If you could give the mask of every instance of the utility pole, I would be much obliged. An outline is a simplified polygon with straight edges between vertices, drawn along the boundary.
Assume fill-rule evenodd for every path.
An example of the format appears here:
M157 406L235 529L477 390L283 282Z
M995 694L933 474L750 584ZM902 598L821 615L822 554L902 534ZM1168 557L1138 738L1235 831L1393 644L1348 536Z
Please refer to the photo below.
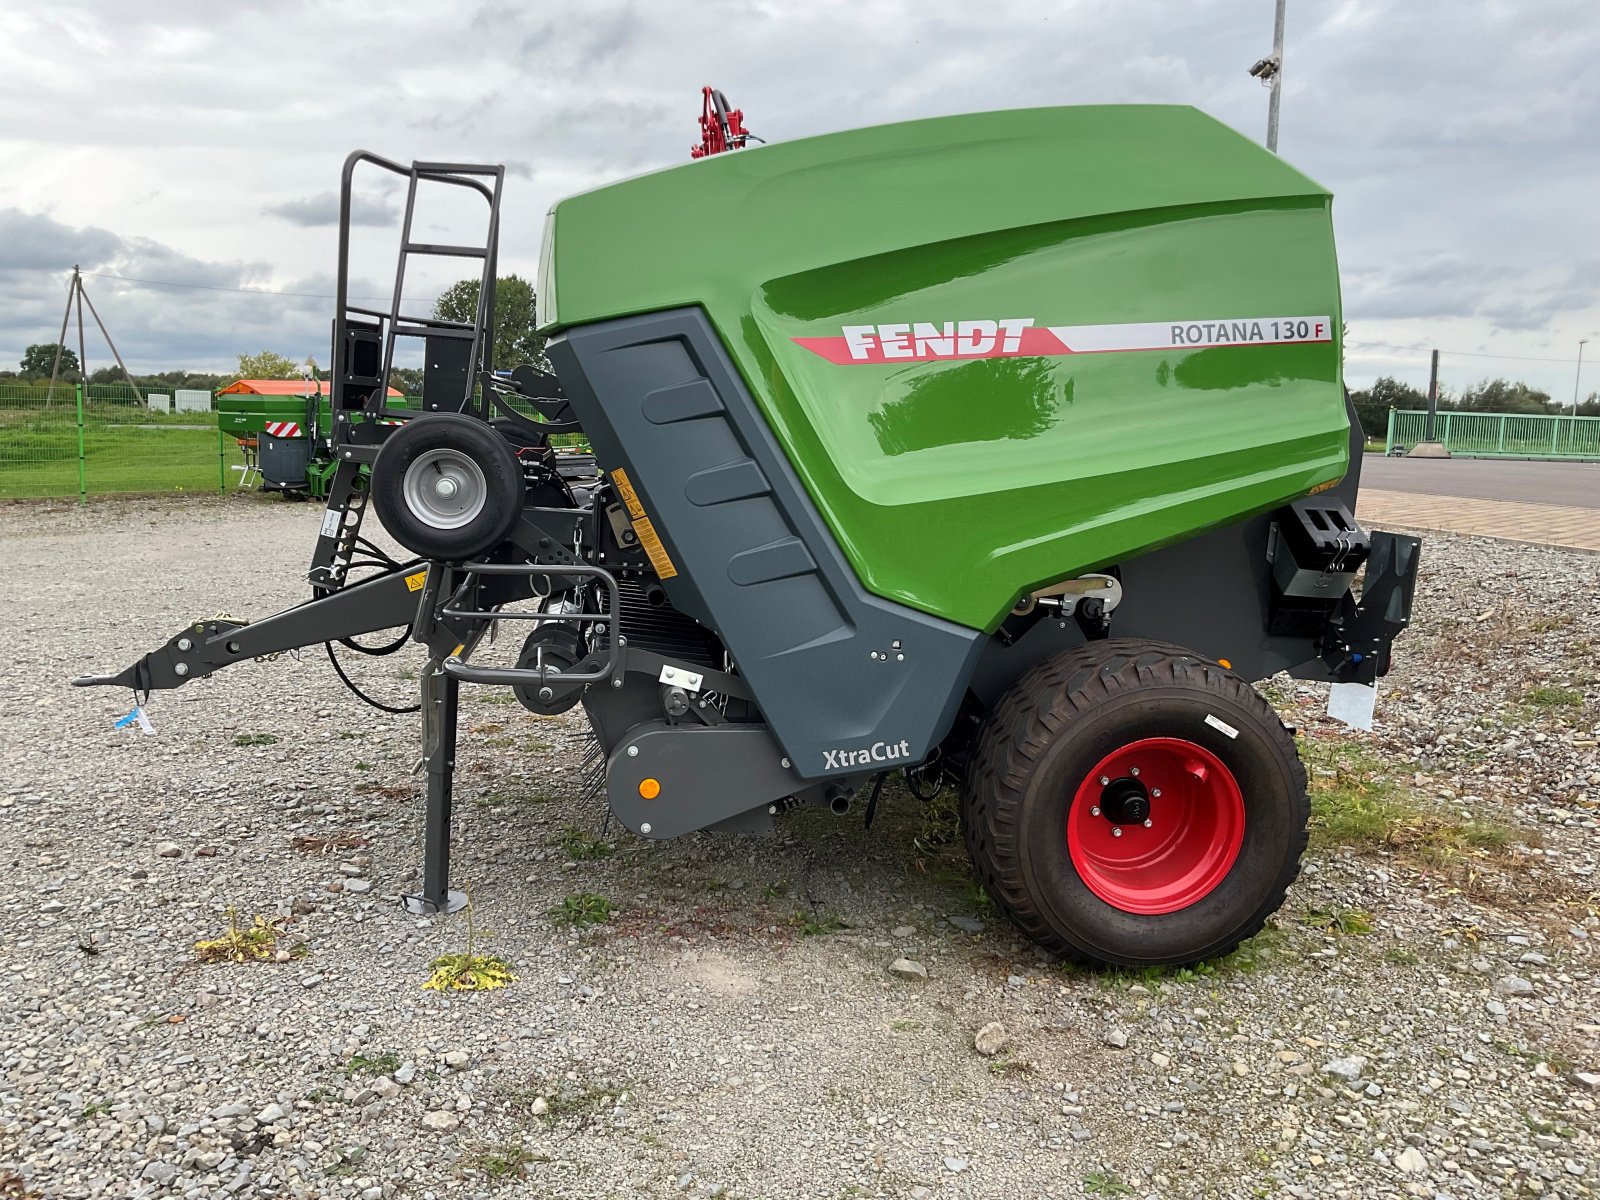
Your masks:
M1272 55L1268 58L1258 60L1249 70L1249 74L1270 89L1268 123L1266 145L1269 150L1276 153L1277 149L1285 20L1286 0L1276 0L1274 43Z
M88 373L83 315L83 309L86 304L118 365L137 398L142 402L143 397L121 357L104 323L88 297L82 279L80 267L75 264L69 285L67 301L60 333L57 342L47 403L53 395L53 390L57 380L69 322L76 303L79 350L79 370L86 388Z
M1439 350L1432 350L1431 361L1430 382L1427 396L1428 404L1426 430L1424 440L1428 442L1436 442L1435 430L1438 395L1438 380Z

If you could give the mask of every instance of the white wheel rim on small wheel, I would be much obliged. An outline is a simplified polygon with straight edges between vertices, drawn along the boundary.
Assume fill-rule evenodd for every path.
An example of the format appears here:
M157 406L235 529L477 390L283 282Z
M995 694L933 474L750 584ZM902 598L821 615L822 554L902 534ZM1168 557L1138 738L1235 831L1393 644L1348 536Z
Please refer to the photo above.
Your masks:
M409 465L402 480L402 490L406 507L418 520L435 529L458 529L468 524L482 512L487 500L488 487L482 469L471 457L457 450L441 448L426 451Z

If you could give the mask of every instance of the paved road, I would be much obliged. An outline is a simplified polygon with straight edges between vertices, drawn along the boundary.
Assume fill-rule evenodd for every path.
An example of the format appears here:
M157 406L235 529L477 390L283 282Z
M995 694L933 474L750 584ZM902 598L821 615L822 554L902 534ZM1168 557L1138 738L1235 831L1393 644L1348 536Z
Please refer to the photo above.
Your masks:
M1600 509L1600 463L1581 463L1472 459L1435 460L1392 458L1371 454L1364 456L1361 479L1362 487L1386 491Z

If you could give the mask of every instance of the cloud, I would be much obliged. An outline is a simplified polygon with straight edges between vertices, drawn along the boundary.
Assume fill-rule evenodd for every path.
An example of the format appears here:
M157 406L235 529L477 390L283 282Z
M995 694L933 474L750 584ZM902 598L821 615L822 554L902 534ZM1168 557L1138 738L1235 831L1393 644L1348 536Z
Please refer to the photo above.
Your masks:
M336 226L339 220L339 194L330 190L307 197L266 206L261 211L303 227ZM354 194L351 198L351 224L361 226L387 226L398 220L399 206L388 198Z
M8 83L0 172L0 365L17 337L53 337L67 267L209 286L320 292L335 264L336 186L343 157L358 145L394 159L510 163L502 219L502 268L533 275L544 211L561 195L688 159L703 83L722 87L758 135L777 142L864 124L975 110L1062 103L1192 103L1256 139L1264 133L1266 94L1244 72L1271 44L1271 5L1203 0L1177 5L992 0L981 9L913 0L649 0L590 0L577 20L518 0L473 0L451 21L429 0L244 0L201 8L175 0L62 6L49 0L15 0L0 7L0 72ZM1469 6L1444 0L1331 0L1289 7L1281 148L1287 159L1332 190L1351 338L1539 355L1600 328L1599 271L1577 272L1572 248L1590 245L1600 177L1600 17L1591 0ZM156 366L200 365L265 345L298 355L325 342L330 302L90 281ZM361 241L398 218L396 193L367 189L355 207ZM322 48L359 44L376 49L371 71L317 71ZM356 264L381 293L392 247ZM1487 370L1522 368L1479 359Z

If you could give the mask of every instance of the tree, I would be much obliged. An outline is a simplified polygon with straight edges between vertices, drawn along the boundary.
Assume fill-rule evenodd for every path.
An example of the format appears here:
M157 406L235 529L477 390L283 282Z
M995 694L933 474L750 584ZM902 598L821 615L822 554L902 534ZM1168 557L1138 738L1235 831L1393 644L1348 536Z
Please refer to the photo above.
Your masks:
M252 355L241 354L238 359L240 379L297 379L301 377L300 366L290 358L269 350Z
M419 368L391 367L389 378L389 385L406 396L419 396L422 390L423 371Z
M532 284L516 275L497 278L495 292L495 325L493 345L493 363L496 369L508 369L527 363L542 369L549 369L544 354L544 339L537 334L536 297ZM466 278L445 290L434 305L434 317L471 325L476 319L480 281Z
M1426 396L1415 388L1385 375L1376 380L1368 390L1351 392L1351 398L1364 434L1369 440L1386 438L1389 409L1418 410L1426 407Z
M76 380L80 373L80 364L76 353L69 348L53 343L28 345L20 362L22 376L50 377L55 363L58 347L60 351L60 363L59 372L62 377Z
M1552 406L1550 394L1521 382L1513 383L1503 379L1483 381L1464 390L1453 406L1461 411L1524 414L1544 414L1559 410L1559 406Z

